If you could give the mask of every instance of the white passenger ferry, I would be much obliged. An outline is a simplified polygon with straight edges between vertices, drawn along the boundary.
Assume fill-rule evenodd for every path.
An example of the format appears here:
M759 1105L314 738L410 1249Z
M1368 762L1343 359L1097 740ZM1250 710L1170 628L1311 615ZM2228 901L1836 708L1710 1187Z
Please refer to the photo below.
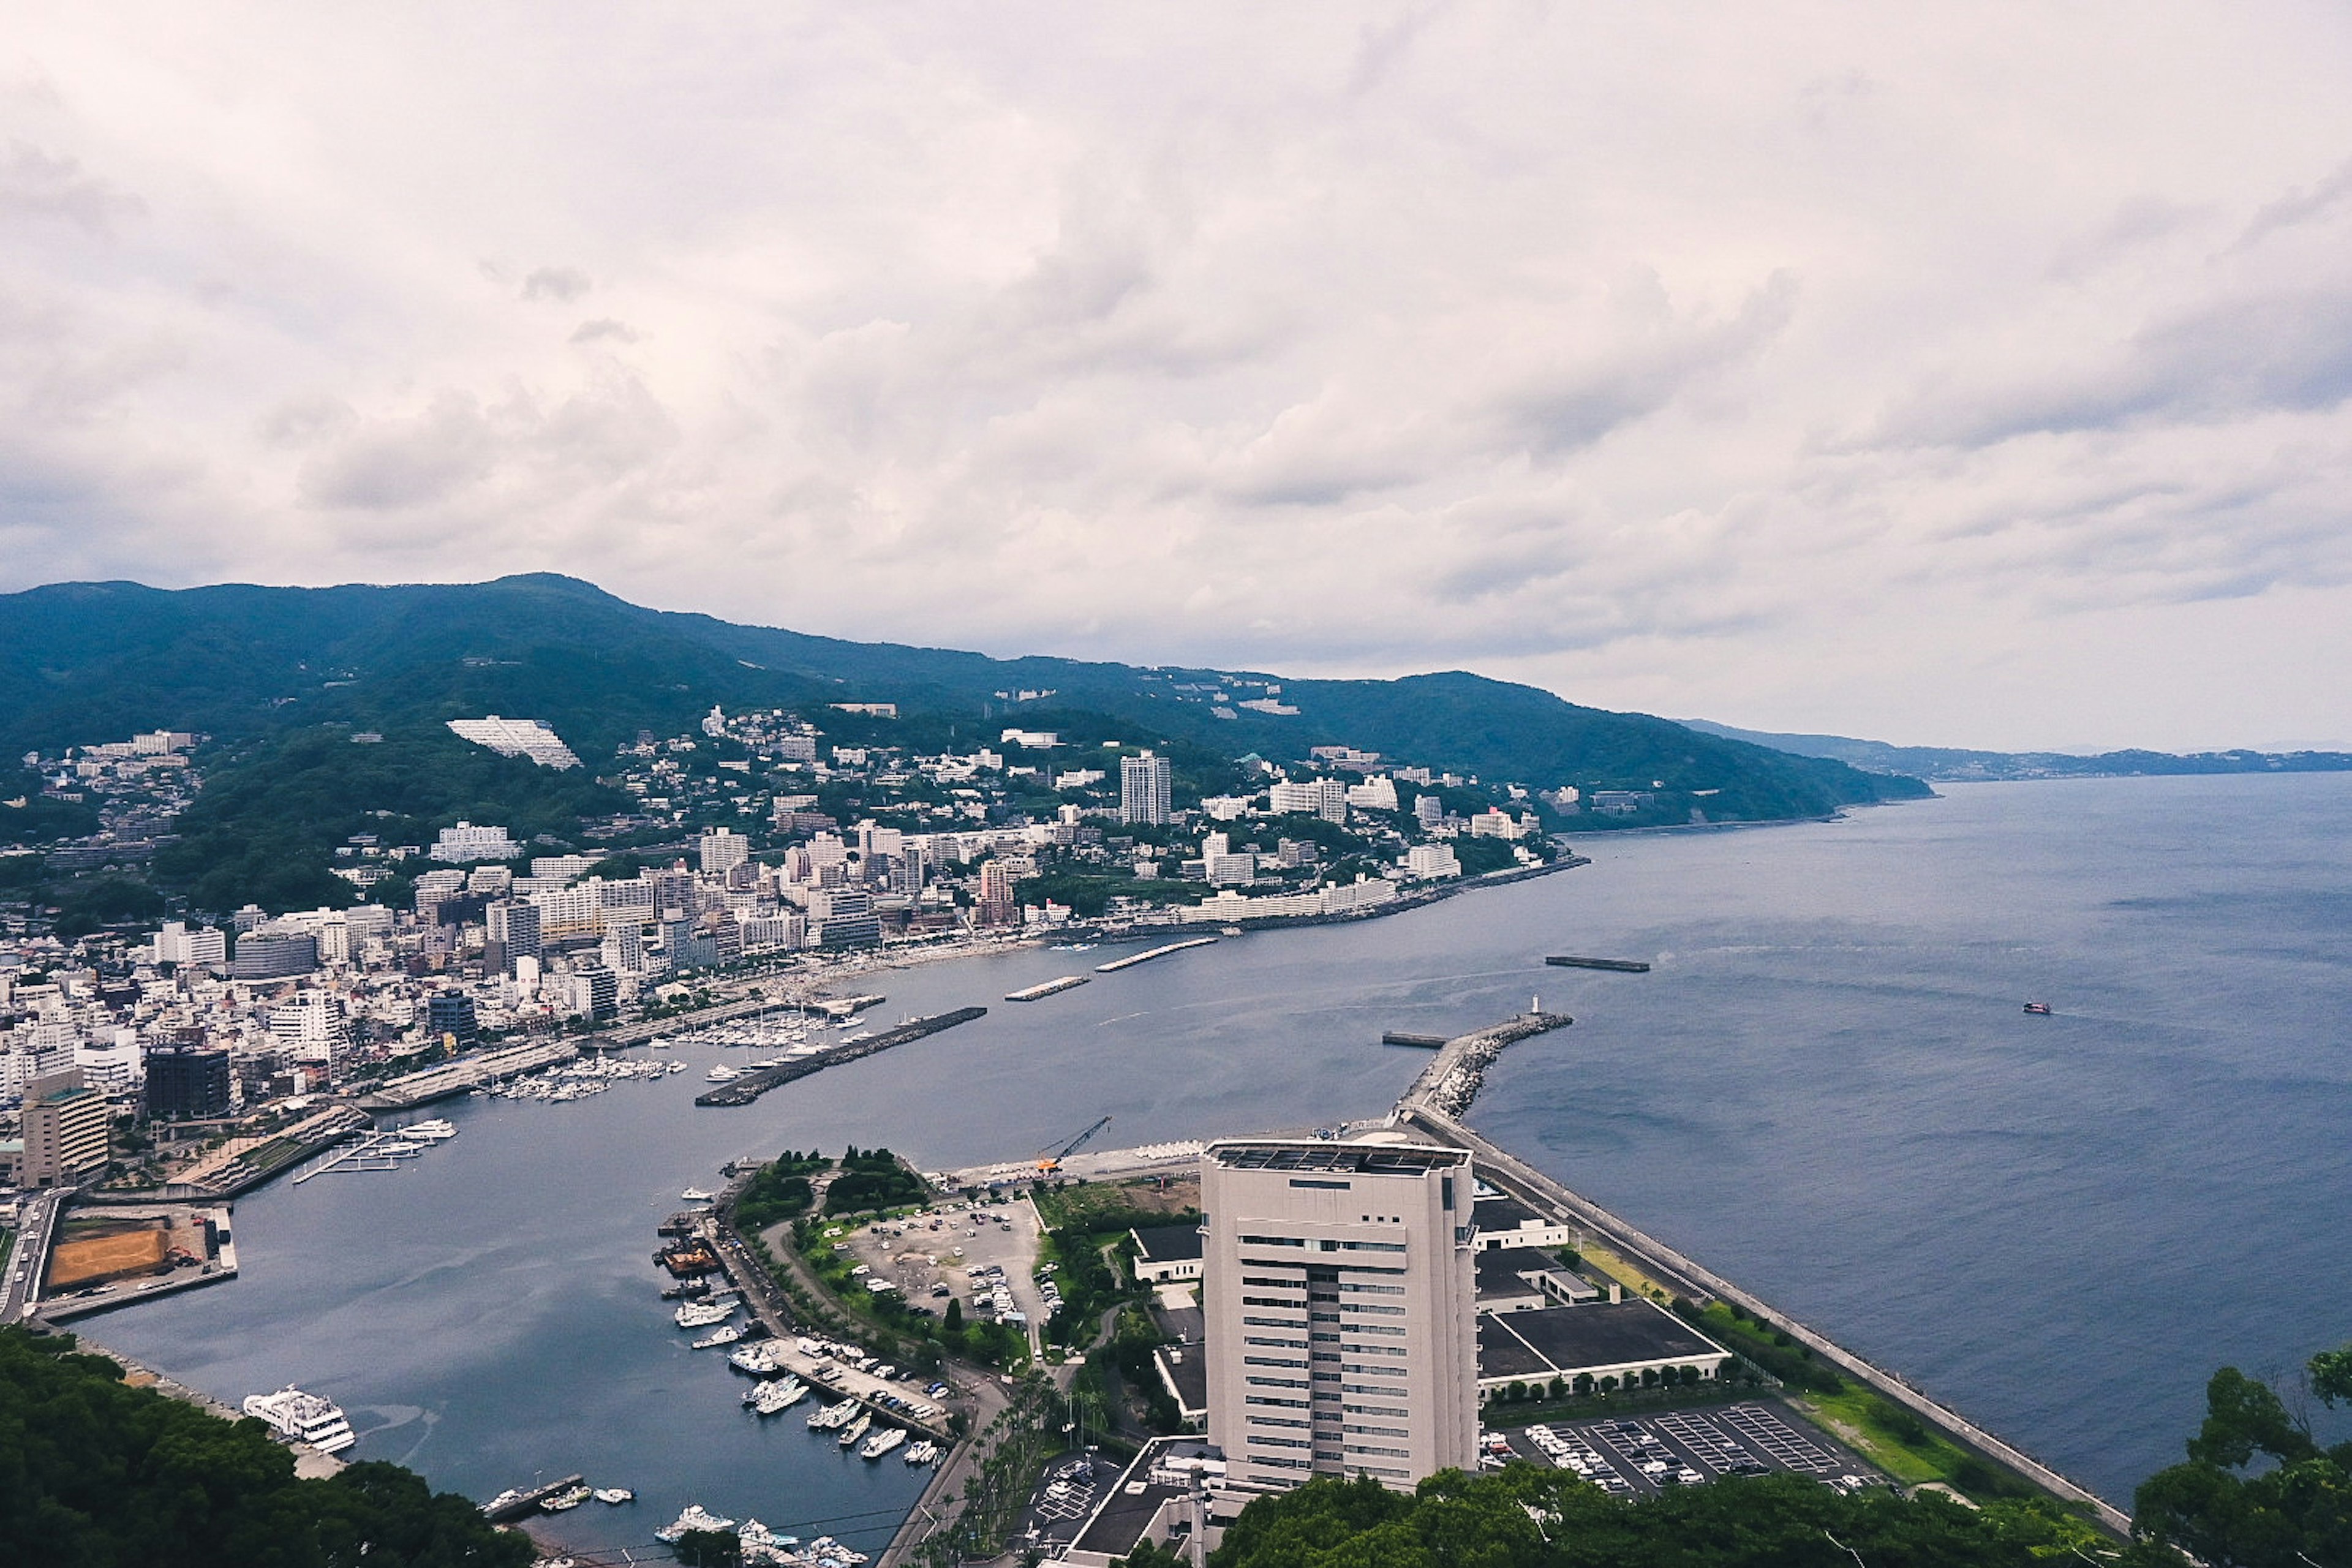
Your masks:
M248 1395L242 1404L245 1415L261 1419L285 1437L301 1442L324 1454L335 1454L352 1446L357 1439L341 1409L330 1401L290 1386L274 1394Z

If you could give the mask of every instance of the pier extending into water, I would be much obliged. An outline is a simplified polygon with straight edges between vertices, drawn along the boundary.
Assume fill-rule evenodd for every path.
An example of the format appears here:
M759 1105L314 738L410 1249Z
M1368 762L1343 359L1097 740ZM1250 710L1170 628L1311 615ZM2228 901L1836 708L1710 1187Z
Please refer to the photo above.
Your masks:
M1089 983L1089 977L1082 975L1066 975L1061 977L1007 994L1004 999L1009 1002L1027 1002L1039 1000Z
M835 1046L815 1055L788 1061L771 1068L755 1069L697 1097L695 1104L705 1107L731 1107L750 1104L768 1090L843 1062L859 1059L984 1016L987 1010L984 1006L969 1006L932 1016L914 1019L866 1039Z
M1189 949L1213 944L1220 939L1214 936L1204 936L1164 944L1095 966L1097 973L1109 973L1146 963Z

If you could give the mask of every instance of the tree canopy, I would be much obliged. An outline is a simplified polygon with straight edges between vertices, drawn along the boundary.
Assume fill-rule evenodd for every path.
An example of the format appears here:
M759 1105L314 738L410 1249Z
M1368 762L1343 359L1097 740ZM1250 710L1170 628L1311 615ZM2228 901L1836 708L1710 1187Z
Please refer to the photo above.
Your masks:
M1884 1489L1843 1495L1810 1478L1786 1473L1666 1490L1654 1498L1620 1500L1570 1474L1517 1465L1474 1477L1454 1470L1432 1478L1411 1495L1391 1492L1370 1479L1319 1479L1288 1495L1253 1501L1210 1559L1211 1568L1852 1568L1857 1556L1871 1568L2017 1568L2103 1547L2090 1523L2047 1502L2001 1502L1977 1510L1935 1492L1904 1498ZM2135 1542L2119 1561L2131 1564L2179 1563L2172 1552Z
M2137 1489L2135 1526L2153 1540L2175 1544L2216 1568L2290 1568L2352 1563L2352 1441L2323 1447L2309 1421L2272 1386L2225 1366L2208 1382L2206 1419L2188 1446L2188 1462L2161 1470ZM2303 1389L2330 1409L2352 1403L2352 1344L2315 1354L2305 1365Z
M254 1420L225 1421L193 1405L123 1384L114 1362L73 1352L71 1337L37 1338L19 1329L0 1330L0 1563L68 1568L520 1568L535 1555L528 1539L495 1530L466 1497L435 1493L412 1471L384 1463L355 1463L328 1480L297 1479L291 1454Z

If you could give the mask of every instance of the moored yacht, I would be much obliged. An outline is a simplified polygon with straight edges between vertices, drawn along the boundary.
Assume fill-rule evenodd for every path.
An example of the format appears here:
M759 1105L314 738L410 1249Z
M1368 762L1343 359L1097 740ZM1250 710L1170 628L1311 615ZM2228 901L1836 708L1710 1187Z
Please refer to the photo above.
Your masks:
M303 1443L323 1454L335 1454L352 1446L356 1438L341 1409L330 1401L289 1385L276 1394L248 1395L243 1402L244 1414L262 1420L285 1437Z
M733 1530L737 1524L733 1519L712 1514L698 1504L690 1504L673 1523L655 1531L656 1539L673 1544L691 1531L722 1532Z

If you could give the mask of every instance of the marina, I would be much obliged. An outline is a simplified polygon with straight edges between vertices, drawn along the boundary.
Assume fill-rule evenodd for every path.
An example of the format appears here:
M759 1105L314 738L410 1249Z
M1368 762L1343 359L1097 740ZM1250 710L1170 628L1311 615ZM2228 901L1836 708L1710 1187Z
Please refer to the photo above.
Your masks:
M914 1018L889 1030L847 1040L823 1054L776 1064L735 1076L733 1079L696 1098L695 1104L705 1107L732 1107L747 1105L772 1089L818 1072L824 1068L863 1058L982 1017L988 1012L984 1006L966 1006L931 1016Z
M299 1186L316 1176L330 1173L381 1173L401 1169L404 1163L417 1159L436 1144L457 1135L457 1127L446 1120L436 1119L397 1129L372 1131L351 1135L325 1158L292 1177L290 1184Z

